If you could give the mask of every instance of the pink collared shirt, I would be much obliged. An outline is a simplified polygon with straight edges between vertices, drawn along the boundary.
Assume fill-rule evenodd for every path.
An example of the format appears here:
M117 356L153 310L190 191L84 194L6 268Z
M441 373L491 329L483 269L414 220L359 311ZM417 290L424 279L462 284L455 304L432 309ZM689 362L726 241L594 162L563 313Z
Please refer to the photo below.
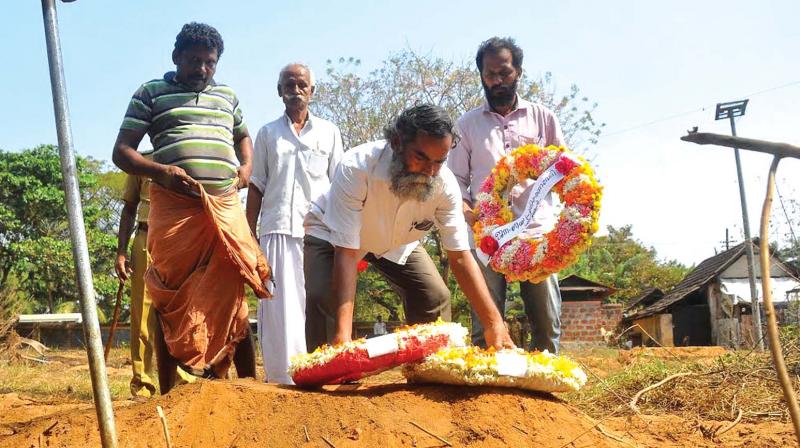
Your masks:
M518 147L533 143L541 147L565 145L564 138L557 118L553 112L539 104L535 104L518 97L517 108L505 117L493 111L486 102L482 105L465 113L457 122L457 127L461 140L448 156L448 166L455 175L461 190L462 198L473 203L482 183L488 176L498 160ZM527 234L531 236L539 235L555 223L552 195L548 194L535 213L533 223ZM524 209L533 181L529 181L524 185L517 185L511 190L512 210L516 218Z

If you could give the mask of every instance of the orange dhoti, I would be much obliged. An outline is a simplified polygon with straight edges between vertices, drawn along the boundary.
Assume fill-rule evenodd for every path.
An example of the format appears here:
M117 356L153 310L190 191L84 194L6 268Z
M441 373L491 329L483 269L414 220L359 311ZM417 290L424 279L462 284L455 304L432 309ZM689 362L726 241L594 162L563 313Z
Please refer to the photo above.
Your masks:
M255 239L250 232L237 192L221 196L207 195L201 186L201 197L192 197L173 192L153 183L150 190L151 202L147 247L153 261L145 276L147 290L158 313L166 344L170 353L180 363L196 371L211 370L218 377L224 377L231 362L236 344L249 334L248 308L245 299L244 283L248 284L258 297L265 298L271 296L263 284L270 278L270 269Z

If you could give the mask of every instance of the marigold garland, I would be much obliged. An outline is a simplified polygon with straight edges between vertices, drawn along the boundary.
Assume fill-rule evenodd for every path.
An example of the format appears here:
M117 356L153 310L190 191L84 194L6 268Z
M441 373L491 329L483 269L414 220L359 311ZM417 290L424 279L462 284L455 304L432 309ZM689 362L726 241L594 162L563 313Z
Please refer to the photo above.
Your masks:
M473 227L476 244L486 254L491 256L489 264L494 271L504 274L509 281L521 281L526 280L537 283L574 263L582 252L590 245L592 235L597 231L602 187L598 183L590 166L584 159L571 153L563 147L550 146L544 149L533 144L517 148L499 160L477 195L474 209L477 219ZM543 236L534 238L515 238L500 247L490 232L514 219L510 208L508 195L514 184L530 179L535 179L553 164L564 176L552 189L565 205L554 228Z
M562 356L558 356L545 352L529 352L519 349L496 351L492 348L485 350L478 347L450 347L442 349L426 358L423 362L406 365L403 371L404 375L410 382L425 383L440 383L456 385L491 386L510 387L545 392L566 392L579 390L587 381L586 375L576 362ZM513 358L524 367L524 373L514 376L501 374L498 361L498 354Z

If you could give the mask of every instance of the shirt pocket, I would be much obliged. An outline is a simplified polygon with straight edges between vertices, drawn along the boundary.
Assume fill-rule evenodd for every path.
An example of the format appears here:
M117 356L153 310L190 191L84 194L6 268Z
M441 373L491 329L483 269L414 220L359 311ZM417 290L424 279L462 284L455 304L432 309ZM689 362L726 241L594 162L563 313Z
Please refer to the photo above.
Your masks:
M303 157L307 171L311 177L318 178L326 176L328 171L329 159L327 154L310 150L305 150L302 157Z
M544 143L544 139L540 136L537 135L533 136L519 135L519 146L532 145L530 144L542 147Z

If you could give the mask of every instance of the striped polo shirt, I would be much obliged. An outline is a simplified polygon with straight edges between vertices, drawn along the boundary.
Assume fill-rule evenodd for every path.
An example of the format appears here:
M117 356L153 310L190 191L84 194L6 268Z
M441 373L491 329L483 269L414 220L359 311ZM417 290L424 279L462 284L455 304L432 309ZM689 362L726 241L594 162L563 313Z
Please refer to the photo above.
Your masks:
M235 187L233 183L239 164L234 148L234 142L247 132L237 96L232 88L212 81L202 92L195 92L175 79L175 72L169 72L161 79L156 79L145 83L133 94L120 129L148 132L153 148L153 159L156 163L179 166L184 169L191 177L200 182L209 193L217 195L225 193Z

